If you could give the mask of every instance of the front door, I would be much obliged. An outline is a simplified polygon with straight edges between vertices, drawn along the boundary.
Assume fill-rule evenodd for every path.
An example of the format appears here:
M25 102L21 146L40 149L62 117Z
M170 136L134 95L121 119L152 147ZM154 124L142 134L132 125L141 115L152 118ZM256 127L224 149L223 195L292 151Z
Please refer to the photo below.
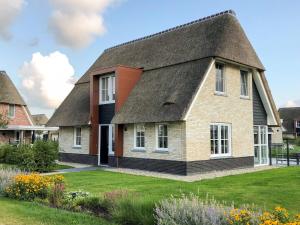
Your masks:
M254 161L255 165L267 165L269 160L268 153L268 127L263 125L258 125L260 126L254 126Z
M108 163L108 159L109 155L113 155L114 153L114 125L110 124L106 125L99 125L99 148L98 152L99 156L99 164L103 165Z

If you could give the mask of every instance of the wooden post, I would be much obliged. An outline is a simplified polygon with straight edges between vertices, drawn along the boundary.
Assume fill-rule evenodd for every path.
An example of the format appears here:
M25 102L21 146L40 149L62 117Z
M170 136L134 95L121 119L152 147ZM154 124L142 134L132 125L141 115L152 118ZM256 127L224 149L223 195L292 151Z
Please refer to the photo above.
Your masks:
M290 162L289 159L290 161L289 156L289 141L287 138L287 166L290 166Z

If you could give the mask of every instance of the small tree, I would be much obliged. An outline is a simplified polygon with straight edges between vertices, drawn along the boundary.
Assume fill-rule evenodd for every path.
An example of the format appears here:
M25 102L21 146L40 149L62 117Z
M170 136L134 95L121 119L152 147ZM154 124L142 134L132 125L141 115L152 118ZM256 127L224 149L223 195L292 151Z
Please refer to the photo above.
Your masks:
M4 128L8 125L9 121L9 119L5 114L0 112L0 128Z

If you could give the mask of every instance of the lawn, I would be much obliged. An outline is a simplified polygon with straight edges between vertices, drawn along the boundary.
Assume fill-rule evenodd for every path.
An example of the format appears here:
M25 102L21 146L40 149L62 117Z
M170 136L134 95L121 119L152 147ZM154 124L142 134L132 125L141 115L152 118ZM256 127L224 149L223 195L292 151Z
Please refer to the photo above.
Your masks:
M270 170L240 175L230 176L197 182L188 183L184 182L149 177L129 175L125 174L108 172L103 170L64 174L66 180L68 191L81 190L90 192L96 195L101 195L105 192L122 189L126 189L131 192L136 193L138 197L145 201L156 202L161 199L170 197L172 195L179 196L183 193L194 193L204 198L208 195L217 199L229 203L234 202L239 205L246 203L255 204L266 209L270 209L278 205L285 207L292 213L300 212L300 167L290 167ZM32 203L18 202L2 198L0 198L0 224L34 224L108 224L106 222L97 218L77 213L77 214L62 211L39 206ZM3 222L3 218L8 222Z

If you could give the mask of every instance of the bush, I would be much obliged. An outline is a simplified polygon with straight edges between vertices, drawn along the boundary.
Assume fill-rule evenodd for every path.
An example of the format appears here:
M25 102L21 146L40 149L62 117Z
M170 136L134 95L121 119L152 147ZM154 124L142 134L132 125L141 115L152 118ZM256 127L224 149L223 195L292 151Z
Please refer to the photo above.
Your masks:
M53 180L53 185L50 190L48 195L48 199L51 206L54 207L59 208L60 206L61 208L64 203L65 189L65 185L62 176L55 176Z
M44 199L48 196L49 191L51 187L58 183L63 183L63 177L61 176L55 176L51 177L47 176L42 176L38 174L30 173L32 174L20 174L15 176L12 184L5 189L5 195L11 198L17 199L20 200L27 200L32 201L37 198Z
M19 155L17 151L17 147L12 145L6 144L4 145L2 145L1 148L3 152L4 156L2 160L3 160L2 162L13 164L16 164L19 160Z
M109 213L107 208L103 205L102 200L98 197L85 197L87 198L82 198L76 201L76 208L84 211L88 211L98 216L105 217L109 217Z
M21 173L21 171L17 169L8 168L6 169L0 169L0 194L3 194L5 189L12 184L15 176Z
M7 144L3 144L5 145L0 145L0 163L6 162L5 161L5 160L7 152L9 152L11 150L12 146Z

